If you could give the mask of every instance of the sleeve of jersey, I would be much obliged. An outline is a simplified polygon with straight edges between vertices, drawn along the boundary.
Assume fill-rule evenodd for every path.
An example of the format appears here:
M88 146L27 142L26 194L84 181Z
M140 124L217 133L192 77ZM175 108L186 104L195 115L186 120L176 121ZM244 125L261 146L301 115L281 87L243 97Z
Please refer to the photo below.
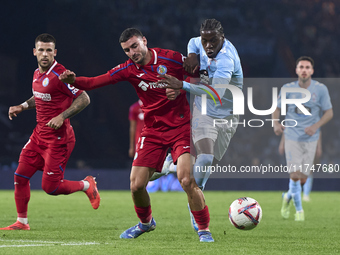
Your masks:
M80 89L85 90L91 90L103 87L112 84L114 84L120 81L124 80L123 73L124 72L112 72L115 70L113 69L102 75L94 77L77 77L75 82L72 85Z
M330 97L328 90L329 89L325 86L323 86L322 90L321 103L321 107L323 111L324 111L328 110L332 108L332 105Z
M200 38L198 37L194 37L196 38L191 38L188 43L187 48L187 50L188 54L193 53L197 54L198 56L199 52L199 48Z
M203 94L207 94L211 97L218 100L224 95L227 88L224 86L222 87L218 85L229 85L232 73L232 63L230 60L230 63L225 62L223 65L218 66L216 71L213 77L210 78L209 85L198 83L200 84L194 84L184 81L183 82L183 89L186 91L198 96L202 96ZM230 85L230 89L235 89L239 90L236 86L232 85Z

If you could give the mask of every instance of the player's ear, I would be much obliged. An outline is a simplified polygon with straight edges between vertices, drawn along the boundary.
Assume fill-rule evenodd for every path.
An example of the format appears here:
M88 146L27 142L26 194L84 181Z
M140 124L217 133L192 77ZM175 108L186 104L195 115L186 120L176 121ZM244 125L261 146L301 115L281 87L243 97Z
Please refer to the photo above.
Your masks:
M57 54L57 49L55 49L54 52L54 58Z
M36 48L33 48L33 55L36 56Z
M143 43L146 47L147 45L147 40L145 36L143 36L142 41L143 39Z

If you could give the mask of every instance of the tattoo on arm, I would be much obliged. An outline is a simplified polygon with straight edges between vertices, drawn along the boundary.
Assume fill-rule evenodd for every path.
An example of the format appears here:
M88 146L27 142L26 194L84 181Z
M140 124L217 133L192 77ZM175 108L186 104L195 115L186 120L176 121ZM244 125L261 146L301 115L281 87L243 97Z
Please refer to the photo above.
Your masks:
M90 101L90 99L87 93L85 91L75 99L69 108L62 113L62 115L64 119L70 118L74 116L80 112L86 107L89 105Z
M26 109L32 109L36 107L35 102L34 96L33 95L30 99L26 100L27 104L28 104L28 108Z

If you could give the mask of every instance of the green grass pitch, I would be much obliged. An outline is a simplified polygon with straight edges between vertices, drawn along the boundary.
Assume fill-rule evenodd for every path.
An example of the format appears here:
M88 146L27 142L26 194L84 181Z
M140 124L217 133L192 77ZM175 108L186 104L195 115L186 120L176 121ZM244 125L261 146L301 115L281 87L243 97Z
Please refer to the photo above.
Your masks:
M252 191L222 192L205 191L205 196L211 215L210 228L216 243L200 243L197 235L191 228L187 206L186 194L181 192L157 193L151 193L151 201L154 217L157 223L156 231L144 234L135 240L122 240L118 237L124 230L136 224L138 220L134 211L130 193L126 191L101 191L101 205L98 210L93 210L86 196L81 192L66 196L49 196L41 191L32 191L28 214L31 231L0 231L0 254L111 254L208 254L212 255L225 254L283 254L287 255L298 254L340 254L340 192L311 192L312 201L303 203L306 218L305 222L294 222L294 206L291 207L291 216L289 220L282 219L280 215L281 199L281 192L256 192ZM248 231L238 230L231 225L228 219L228 208L232 201L243 196L248 196L258 200L263 210L263 217L261 222L255 229ZM16 214L13 191L0 191L0 226L3 227L13 223L16 219Z

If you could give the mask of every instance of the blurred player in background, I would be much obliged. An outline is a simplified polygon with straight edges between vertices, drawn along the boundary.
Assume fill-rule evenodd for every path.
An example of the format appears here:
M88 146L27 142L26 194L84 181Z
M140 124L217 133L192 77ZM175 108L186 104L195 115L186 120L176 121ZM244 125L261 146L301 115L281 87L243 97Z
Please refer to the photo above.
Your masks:
M129 151L128 153L130 158L133 158L135 154L137 144L141 134L144 124L144 114L141 108L142 102L143 101L139 100L129 107L129 123L130 121L129 136L130 140L129 147Z
M168 73L182 80L185 73L182 67L184 58L180 53L174 51L147 47L147 40L139 30L130 28L122 32L119 40L121 47L129 58L129 60L117 66L105 74L93 78L81 77L76 77L74 73L69 70L59 77L65 82L70 83L81 89L90 90L123 81L129 81L134 87L142 103L145 124L138 144L133 163L130 178L130 186L136 213L140 221L137 225L130 228L123 232L120 237L126 239L136 238L144 233L155 229L156 223L152 216L149 194L146 189L149 179L155 171L161 171L168 148L171 148L172 160L177 163L177 175L182 187L187 194L189 204L193 211L194 216L199 225L199 238L201 242L214 242L209 229L210 216L208 208L205 203L203 193L197 186L191 174L190 141L190 109L184 90L178 94L176 102L168 100L163 85L156 83L160 79L156 76Z
M192 137L197 153L197 158L193 169L195 180L199 188L203 190L210 175L210 171L209 167L213 165L214 160L220 161L224 155L236 130L239 116L233 114L233 100L231 92L225 88L217 88L217 84L227 84L234 85L237 90L242 89L243 83L243 74L240 60L236 48L224 36L223 28L220 22L214 19L207 19L201 24L200 31L201 36L190 39L188 46L188 56L184 62L184 67L189 73L193 73L200 67L200 84L195 84L180 81L168 75L161 81L167 83L172 90L168 90L167 94L170 99L174 100L178 89L183 89L195 95L192 123ZM210 91L210 93L214 98L207 98L206 114L202 114L204 106L202 103L202 97L207 95L206 91ZM214 124L214 119L222 119L226 120L227 124ZM193 228L197 231L197 225L191 213L191 220ZM231 120L234 124L230 125Z
M309 196L312 189L313 181L313 172L311 172L308 177L304 185L303 186L303 195L302 200L308 202L310 201L310 196ZM319 164L321 164L322 150L322 133L320 129L319 138L317 144L316 151L313 162L314 166L317 166ZM285 151L284 150L284 132L281 137L280 143L279 146L279 153L280 155L284 155Z
M314 71L314 62L312 58L303 55L296 62L296 73L298 76L298 80L284 85L283 88L303 88L308 90L311 95L311 99L302 106L312 115L306 115L294 104L287 104L286 122L289 127L285 128L280 122L275 121L273 127L276 135L281 135L284 131L284 146L288 169L290 169L290 175L289 188L288 192L283 194L283 198L281 212L282 217L286 219L289 218L290 210L290 202L292 197L296 208L295 221L304 221L305 218L301 200L301 186L305 183L307 178L312 170L312 166L316 151L317 145L319 139L320 127L324 125L333 118L333 113L332 106L327 87L311 78ZM278 100L278 106L272 115L272 119L279 119L281 108L281 91ZM290 92L285 94L287 99L302 98L304 97L303 93L297 92ZM293 118L297 123L296 127L293 122L288 120Z
M27 215L28 203L30 199L30 186L29 179L39 170L43 169L42 188L47 194L51 195L70 194L79 191L84 191L90 200L92 207L95 209L99 208L100 198L93 176L87 176L83 181L70 181L64 179L64 173L66 165L75 144L75 139L74 132L69 119L77 114L81 111L90 103L90 99L87 93L60 81L58 76L67 69L54 59L57 53L56 47L56 40L52 35L46 34L41 34L36 38L33 53L37 57L38 67L34 73L32 86L33 96L29 99L20 105L10 107L8 113L10 121L24 110L35 108L37 124L29 140L23 148L20 155L18 168L16 170L14 176L15 198L18 220L13 224L0 230L30 230Z

